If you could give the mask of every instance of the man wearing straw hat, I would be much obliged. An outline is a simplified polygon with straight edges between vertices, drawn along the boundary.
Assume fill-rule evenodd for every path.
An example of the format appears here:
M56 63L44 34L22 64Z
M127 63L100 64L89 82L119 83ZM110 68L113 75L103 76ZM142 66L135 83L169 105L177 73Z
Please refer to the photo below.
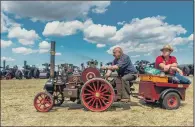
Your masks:
M162 70L167 74L174 74L174 72L178 72L181 75L183 75L183 72L177 67L178 63L177 65L177 61L176 57L169 55L173 52L173 48L169 45L165 45L160 51L162 52L162 55L157 57L156 59L155 66L158 69Z

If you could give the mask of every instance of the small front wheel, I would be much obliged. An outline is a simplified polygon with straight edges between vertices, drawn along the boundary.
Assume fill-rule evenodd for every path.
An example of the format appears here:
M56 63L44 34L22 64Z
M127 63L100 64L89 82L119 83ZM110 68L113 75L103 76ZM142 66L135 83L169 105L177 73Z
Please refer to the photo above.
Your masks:
M162 107L169 110L178 109L180 105L180 96L175 92L171 92L167 94L166 94L161 103L162 103Z
M35 107L37 111L42 112L47 112L52 109L52 108L54 104L53 99L51 94L47 92L41 92L37 94L34 99L34 107Z

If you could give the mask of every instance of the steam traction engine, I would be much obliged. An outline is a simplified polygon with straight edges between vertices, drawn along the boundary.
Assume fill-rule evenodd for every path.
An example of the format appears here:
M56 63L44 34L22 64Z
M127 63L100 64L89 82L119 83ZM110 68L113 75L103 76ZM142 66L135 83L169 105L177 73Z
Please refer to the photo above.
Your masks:
M92 60L88 62L88 66L80 73L74 73L74 71L70 73L71 69L70 69L68 64L62 64L59 72L56 77L54 76L55 60L55 42L51 42L51 47L50 70L50 79L46 83L44 87L45 92L41 92L36 95L34 99L34 106L37 111L43 112L47 112L52 109L53 106L60 106L64 102L64 98L68 98L72 101L82 102L81 103L85 108L91 111L104 111L108 109L113 103L121 100L121 87L122 83L121 81L121 77L116 74L111 76L109 79L105 80L104 77L105 72L96 68L97 64L97 61ZM170 82L166 76L162 77L153 75L142 74L144 75L139 75L141 79L139 85L139 95L147 102L160 102L163 108L170 109L177 109L180 105L180 99L185 101L185 90L190 85L176 84ZM129 82L129 95L133 91L131 87L133 82ZM136 74L135 77L136 80Z
M72 74L68 74L67 71L67 65L61 65L61 69L60 73L57 74L56 78L54 78L55 56L55 42L51 42L51 46L50 71L50 78L46 83L44 87L45 91L46 92L41 92L36 95L34 99L34 107L38 110L36 111L44 112L48 112L54 106L60 106L63 102L65 97L70 99L70 101L74 101L77 100L81 102L83 106L89 110L94 111L103 111L107 109L111 106L113 102L119 100L120 98L120 91L118 90L121 85L119 81L117 79L116 81L118 85L117 86L113 86L106 80L100 77L100 70L96 68L96 67L98 63L97 61L92 60L88 62L88 67L87 67L80 73Z

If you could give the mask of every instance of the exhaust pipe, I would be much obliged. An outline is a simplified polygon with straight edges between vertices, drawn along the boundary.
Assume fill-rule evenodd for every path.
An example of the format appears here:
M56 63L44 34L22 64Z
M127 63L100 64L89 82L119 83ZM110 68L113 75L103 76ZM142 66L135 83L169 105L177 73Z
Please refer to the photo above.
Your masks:
M26 70L27 63L26 59L24 62L24 67Z
M5 69L6 62L7 61L3 60L3 69Z
M50 77L53 81L54 77L55 65L55 46L56 42L55 41L51 41L51 45L50 58Z

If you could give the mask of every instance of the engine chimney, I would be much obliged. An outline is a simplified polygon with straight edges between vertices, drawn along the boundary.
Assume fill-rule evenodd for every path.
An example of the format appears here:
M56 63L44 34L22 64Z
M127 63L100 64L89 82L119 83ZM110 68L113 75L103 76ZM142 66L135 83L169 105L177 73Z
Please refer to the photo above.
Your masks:
M5 69L5 66L6 62L7 61L3 60L3 69Z
M50 78L53 79L54 79L55 63L55 46L56 42L55 41L51 41L51 45L50 58Z
M26 70L27 63L26 59L24 62L24 67Z

